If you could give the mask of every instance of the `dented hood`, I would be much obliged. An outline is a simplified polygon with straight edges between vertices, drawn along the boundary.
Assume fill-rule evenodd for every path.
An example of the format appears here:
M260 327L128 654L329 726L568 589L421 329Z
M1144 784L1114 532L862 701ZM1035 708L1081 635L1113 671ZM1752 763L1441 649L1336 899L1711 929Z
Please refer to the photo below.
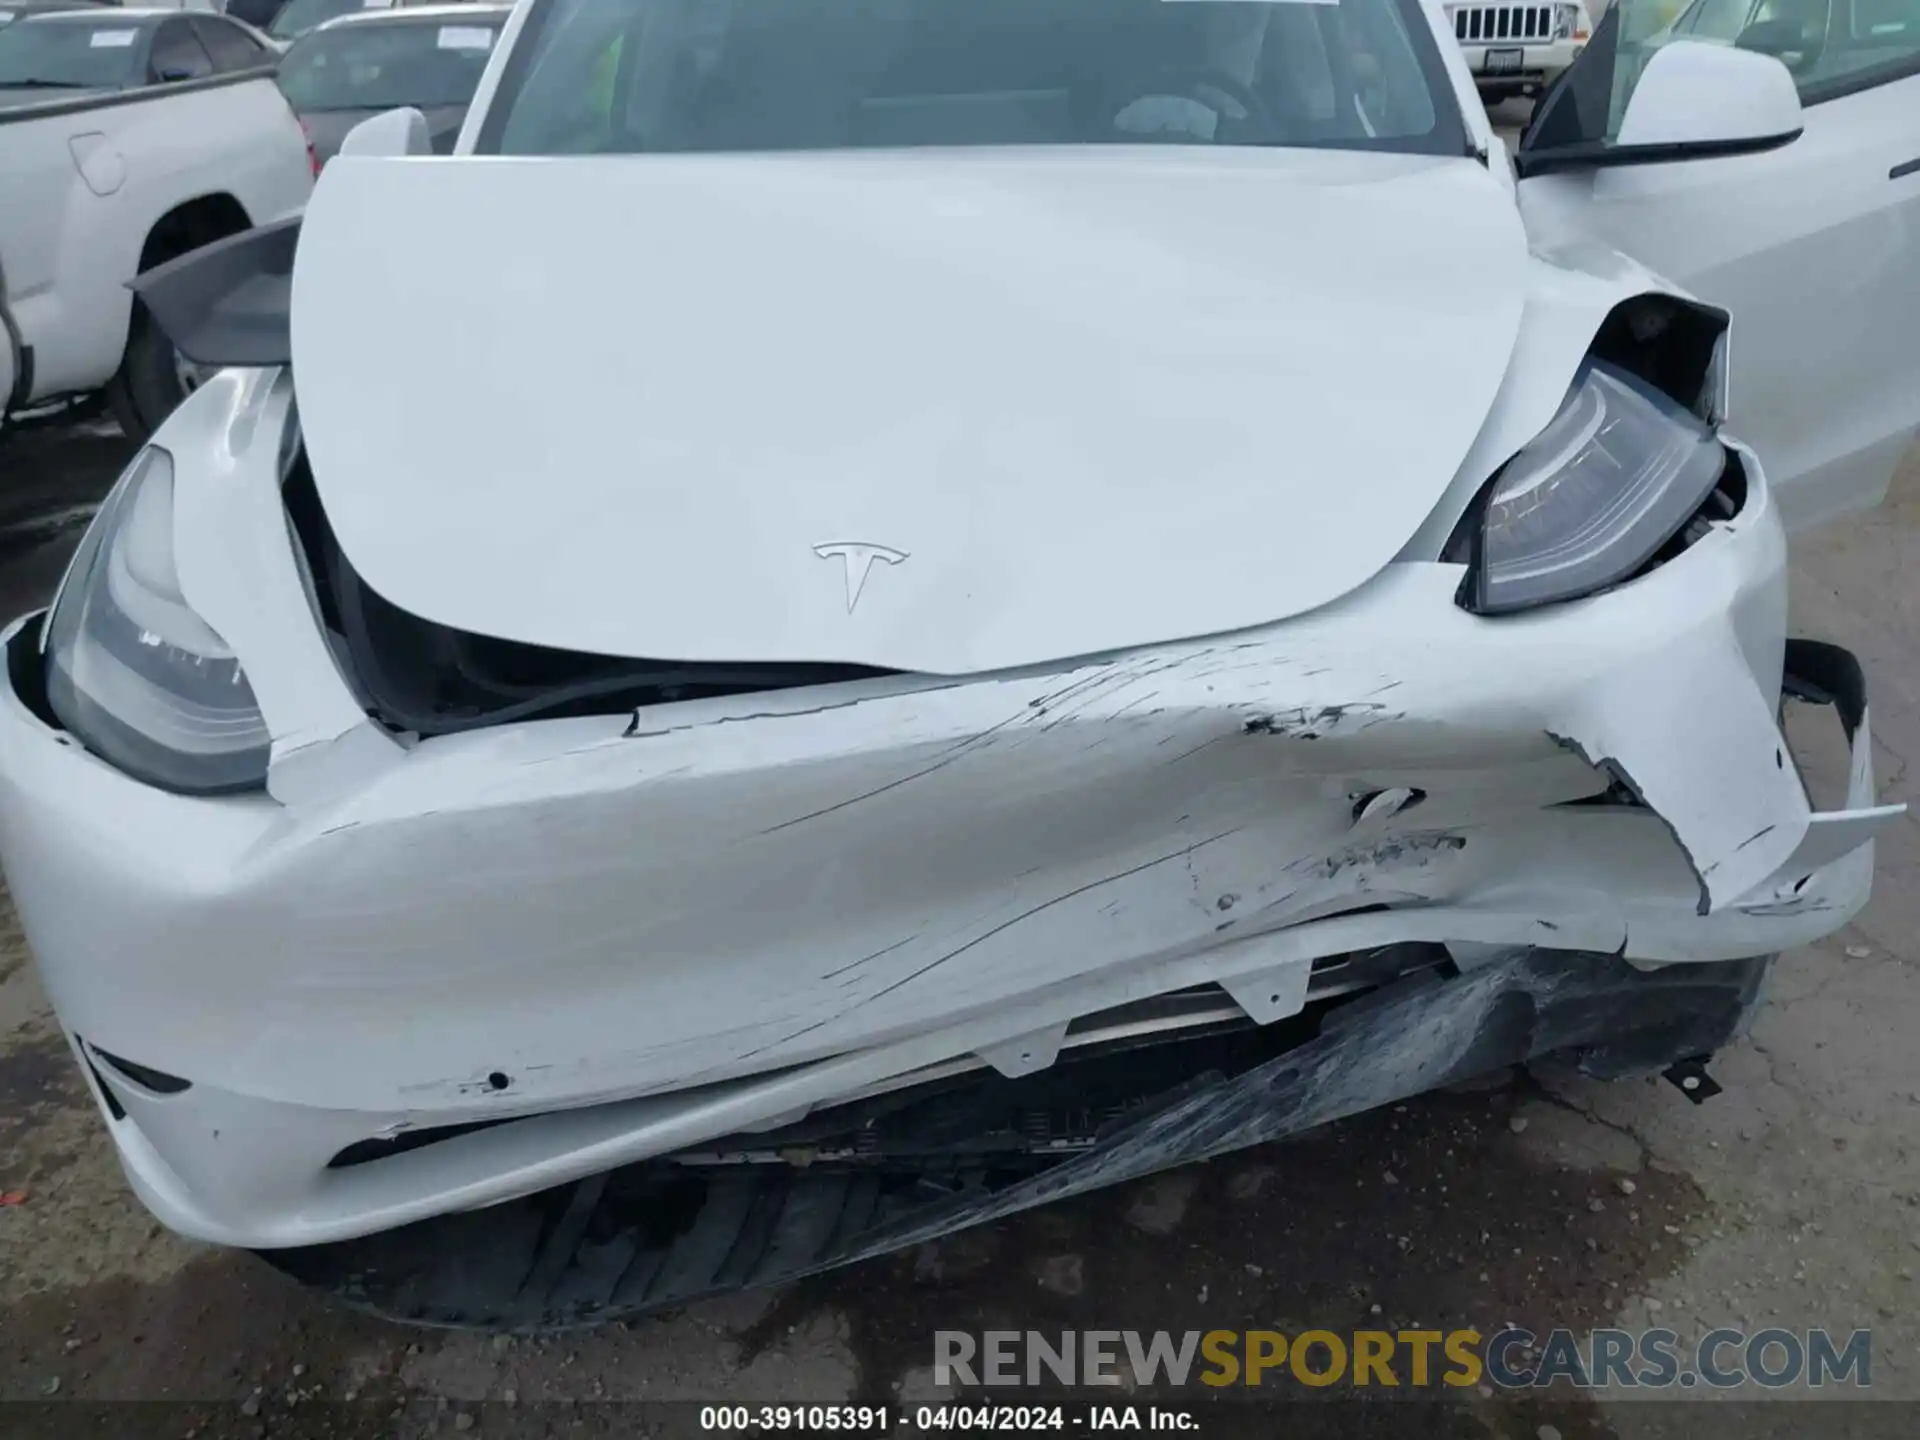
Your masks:
M474 632L574 650L689 660L838 661L945 674L1003 668L1257 625L1318 607L1371 578L1415 531L1455 475L1499 388L1521 320L1525 239L1509 195L1471 160L1384 154L1161 148L538 160L341 158L329 166L306 214L293 278L292 353L305 436L319 491L345 553L373 589L416 615Z

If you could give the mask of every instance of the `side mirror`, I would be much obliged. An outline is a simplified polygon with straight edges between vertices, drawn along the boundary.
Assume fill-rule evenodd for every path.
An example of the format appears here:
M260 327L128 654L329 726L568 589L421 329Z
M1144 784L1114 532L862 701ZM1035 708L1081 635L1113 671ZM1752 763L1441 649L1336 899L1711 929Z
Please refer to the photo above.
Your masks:
M1776 147L1797 138L1803 127L1802 109L1793 76L1777 58L1754 51L1690 41L1675 41L1652 54L1627 105L1614 145L1618 150L1651 149L1683 151L1671 158L1757 151Z
M372 116L356 125L345 136L338 152L340 156L402 157L428 155L432 150L427 122L422 112L417 108L403 107Z
M1674 38L1642 51L1610 54L1589 75L1580 73L1589 54L1601 58L1592 46L1541 102L1515 162L1522 178L1562 171L1687 160L1765 151L1792 142L1803 130L1802 109L1793 76L1779 59L1750 50ZM1626 101L1616 132L1605 139L1607 113L1623 94ZM1628 81L1628 64L1637 67L1638 75ZM1601 30L1615 24L1610 11Z

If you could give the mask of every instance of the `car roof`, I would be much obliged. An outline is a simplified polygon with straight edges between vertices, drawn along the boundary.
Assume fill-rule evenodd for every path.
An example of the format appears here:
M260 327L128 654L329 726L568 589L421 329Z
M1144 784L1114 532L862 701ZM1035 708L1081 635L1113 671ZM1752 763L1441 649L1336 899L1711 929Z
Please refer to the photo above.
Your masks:
M45 11L23 16L38 24L60 24L101 21L124 26L134 26L181 15L181 11L150 8L126 8L115 6L85 6L80 8Z
M36 18L67 21L88 19L113 18L141 21L187 16L217 16L228 19L219 11L204 5L181 4L169 5L159 4L126 6L109 3L105 4L64 5L61 9ZM4 6L4 0L0 0L0 7L11 8Z
M428 5L408 5L358 10L330 19L308 33L316 33L383 23L411 22L504 21L512 12L512 6L506 4L451 3Z

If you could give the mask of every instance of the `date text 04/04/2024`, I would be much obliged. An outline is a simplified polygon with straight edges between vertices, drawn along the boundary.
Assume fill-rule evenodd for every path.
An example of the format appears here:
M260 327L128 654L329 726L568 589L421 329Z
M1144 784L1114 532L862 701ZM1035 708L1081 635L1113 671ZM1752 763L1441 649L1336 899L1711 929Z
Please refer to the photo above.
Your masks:
M699 1417L702 1430L745 1433L818 1432L884 1433L899 1428L921 1431L1087 1431L1120 1430L1197 1431L1198 1422L1190 1411L1153 1406L1119 1405L1008 1405L951 1403L908 1407L825 1405L704 1406Z

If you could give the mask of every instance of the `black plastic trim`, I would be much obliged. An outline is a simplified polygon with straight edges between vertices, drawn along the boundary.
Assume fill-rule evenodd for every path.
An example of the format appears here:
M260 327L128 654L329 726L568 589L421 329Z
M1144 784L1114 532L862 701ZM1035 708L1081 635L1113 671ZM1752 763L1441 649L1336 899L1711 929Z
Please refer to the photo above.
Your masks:
M1864 670L1854 653L1831 643L1790 637L1785 646L1783 692L1806 703L1833 704L1850 744L1866 716L1867 698Z
M1916 158L1895 166L1889 171L1889 179L1898 180L1920 172L1920 156Z
M94 1046L89 1046L92 1055L127 1080L155 1094L168 1095L183 1093L192 1087L191 1081L120 1058Z
M348 1144L328 1160L326 1168L330 1170L348 1169L389 1159L469 1134L511 1123L513 1119L526 1117L503 1117L494 1119L449 1124L402 1131L393 1135L365 1139Z
M0 125L89 112L100 109L170 98L177 95L217 89L258 80L272 81L278 69L277 60L272 64L209 76L201 79L142 86L75 99L51 100L36 104L0 110Z
M1521 179L1578 169L1607 168L1681 162L1769 152L1790 144L1804 133L1803 127L1776 136L1638 146L1621 146L1602 141L1581 143L1528 152L1523 150L1515 156L1516 173Z
M1712 361L1721 337L1727 333L1732 318L1727 310L1665 293L1649 292L1618 303L1608 314L1591 341L1589 355L1634 375L1711 424L1706 386L1712 377Z
M46 694L44 661L40 648L42 633L49 610L42 609L17 631L6 649L4 660L7 684L16 700L31 714L50 730L64 735L64 726L53 713Z
M112 1120L116 1122L124 1121L128 1118L124 1107L89 1056L86 1062L86 1067L98 1095Z

